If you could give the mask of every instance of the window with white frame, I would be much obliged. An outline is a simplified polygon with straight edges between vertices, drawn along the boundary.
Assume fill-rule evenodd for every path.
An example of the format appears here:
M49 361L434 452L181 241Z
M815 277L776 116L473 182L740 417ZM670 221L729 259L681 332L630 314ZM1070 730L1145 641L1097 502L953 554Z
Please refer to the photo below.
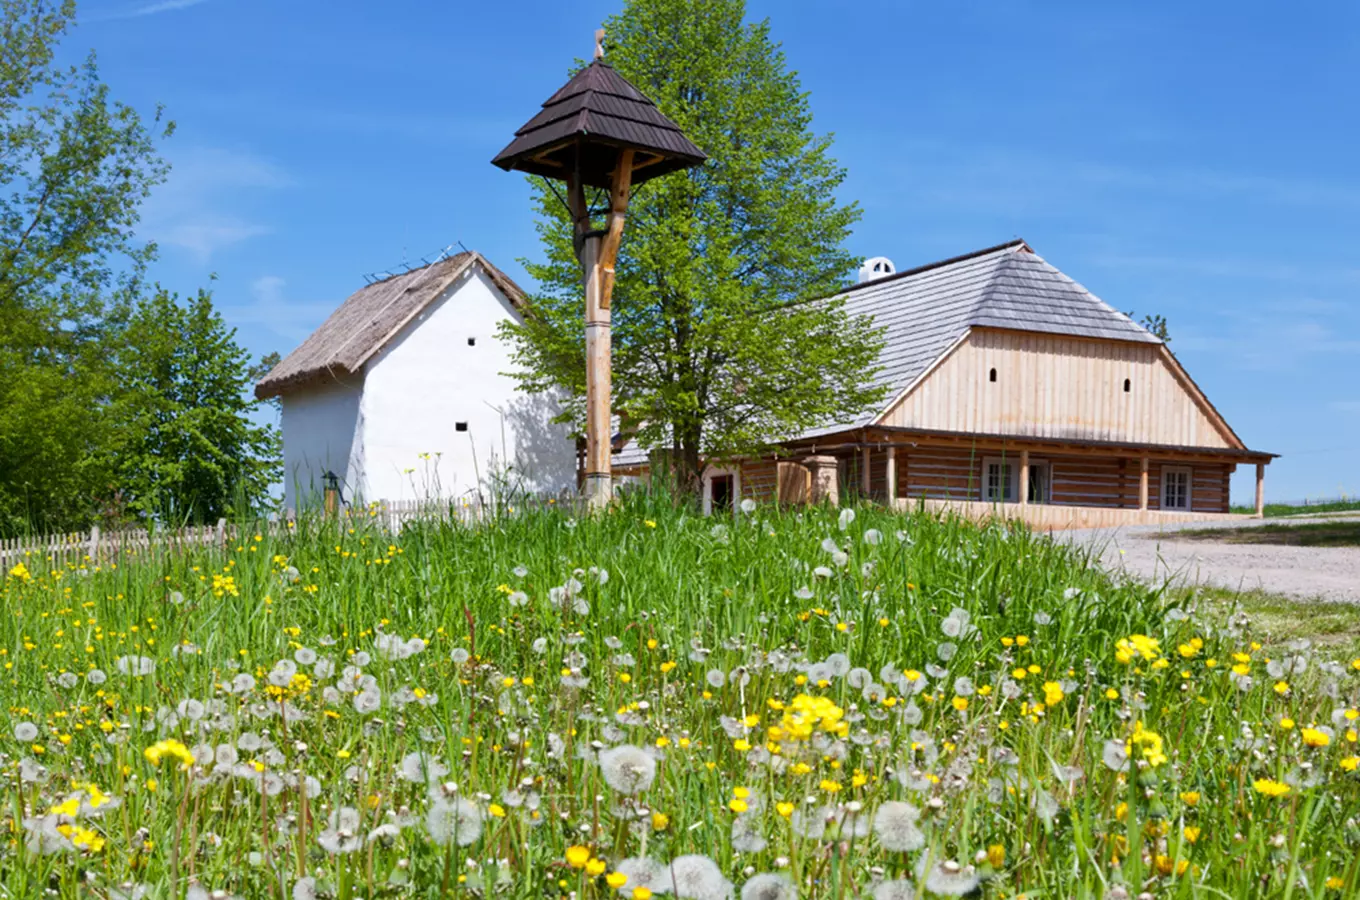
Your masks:
M1191 501L1192 471L1190 467L1172 466L1167 466L1162 468L1162 481L1161 508L1169 510L1191 510Z
M1017 502L1017 462L1012 459L988 458L983 460L982 479L983 499L992 502Z

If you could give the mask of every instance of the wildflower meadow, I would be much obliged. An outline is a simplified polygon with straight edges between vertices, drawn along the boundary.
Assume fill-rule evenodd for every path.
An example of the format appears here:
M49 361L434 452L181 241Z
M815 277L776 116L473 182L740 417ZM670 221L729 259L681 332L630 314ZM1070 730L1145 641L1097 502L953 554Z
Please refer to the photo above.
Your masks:
M638 495L597 516L552 509L507 513L481 524L415 523L394 538L363 517L303 520L279 537L249 530L232 546L55 566L35 557L3 573L0 657L6 723L0 736L2 897L205 898L553 897L698 900L875 897L1354 897L1360 889L1359 663L1300 644L1275 646L1240 616L1198 609L1195 596L1115 583L1076 551L1019 529L864 508L783 510L747 502L739 516L704 519L659 496Z

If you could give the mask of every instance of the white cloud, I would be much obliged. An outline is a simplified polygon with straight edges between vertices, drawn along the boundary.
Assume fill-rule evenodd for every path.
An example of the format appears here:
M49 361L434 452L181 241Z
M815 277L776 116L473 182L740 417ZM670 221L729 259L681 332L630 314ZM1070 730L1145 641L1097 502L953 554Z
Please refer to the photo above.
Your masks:
M277 275L265 274L255 279L250 286L251 301L236 304L226 303L221 306L224 317L232 325L238 327L249 325L263 328L286 340L288 345L277 348L285 353L304 340L334 310L336 303L288 300L285 279Z
M273 231L252 209L253 203L270 192L285 188L293 183L290 177L272 162L248 151L199 146L186 148L171 156L172 169L166 183L155 191L144 207L141 231L159 244L186 252L198 263L206 263L221 250Z
M197 262L206 263L218 251L251 238L270 233L271 229L264 225L251 223L229 216L200 218L190 221L182 221L166 225L156 230L156 240L160 245L174 247L187 251Z
M85 18L86 21L107 21L123 19L139 18L193 7L208 2L208 0L154 0L154 2L144 3L119 10L96 14Z

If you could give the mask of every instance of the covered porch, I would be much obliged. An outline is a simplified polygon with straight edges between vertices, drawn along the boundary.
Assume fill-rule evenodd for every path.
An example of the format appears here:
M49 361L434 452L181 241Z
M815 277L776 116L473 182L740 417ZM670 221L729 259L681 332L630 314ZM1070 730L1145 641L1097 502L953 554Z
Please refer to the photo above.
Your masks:
M1255 516L1263 514L1265 467L1273 456L1262 452L943 432L875 426L789 445L787 460L750 461L743 466L746 496L775 496L782 502L798 502L801 494L814 503L864 499L901 509L917 508L948 510L973 518L999 518L1022 521L1037 529L1095 528L1249 518L1230 509L1229 480L1239 463L1256 466Z

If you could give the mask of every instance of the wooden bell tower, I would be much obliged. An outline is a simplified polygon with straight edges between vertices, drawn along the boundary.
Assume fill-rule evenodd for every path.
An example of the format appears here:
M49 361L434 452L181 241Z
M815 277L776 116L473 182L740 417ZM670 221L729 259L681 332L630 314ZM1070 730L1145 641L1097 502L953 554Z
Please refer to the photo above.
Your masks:
M584 276L587 402L585 479L583 494L592 506L604 506L611 498L611 351L610 308L616 266L631 188L650 179L702 163L707 157L654 104L603 60L603 31L596 31L594 59L542 104L541 110L515 133L514 140L492 160L495 165L566 183L566 201L574 227L574 248ZM607 191L604 229L595 229L586 191L591 187Z

